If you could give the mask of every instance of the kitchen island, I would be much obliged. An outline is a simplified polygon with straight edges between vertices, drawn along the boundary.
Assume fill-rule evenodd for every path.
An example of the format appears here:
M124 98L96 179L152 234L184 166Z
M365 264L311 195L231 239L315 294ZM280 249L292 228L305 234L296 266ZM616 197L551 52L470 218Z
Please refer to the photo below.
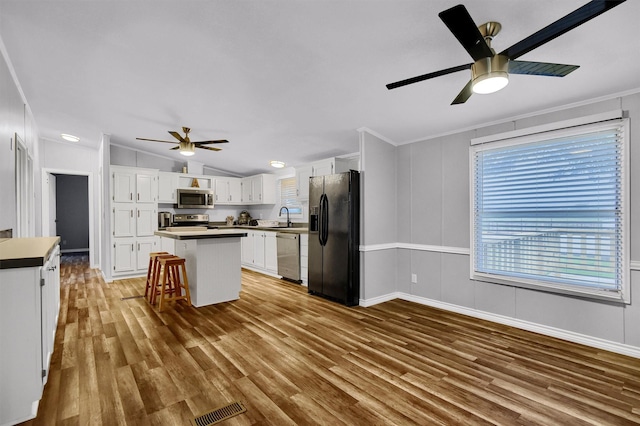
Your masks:
M191 299L193 306L200 307L239 299L239 295L241 287L241 238L247 236L247 232L239 229L209 230L183 228L185 230L174 230L156 231L155 235L161 237L161 251L165 251L186 259L186 265Z

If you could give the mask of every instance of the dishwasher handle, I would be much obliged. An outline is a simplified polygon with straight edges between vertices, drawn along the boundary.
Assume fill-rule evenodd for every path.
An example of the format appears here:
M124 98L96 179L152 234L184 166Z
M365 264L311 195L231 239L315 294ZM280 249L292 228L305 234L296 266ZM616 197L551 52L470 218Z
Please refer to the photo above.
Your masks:
M276 236L276 238L289 239L298 239L298 234L282 233L277 233Z

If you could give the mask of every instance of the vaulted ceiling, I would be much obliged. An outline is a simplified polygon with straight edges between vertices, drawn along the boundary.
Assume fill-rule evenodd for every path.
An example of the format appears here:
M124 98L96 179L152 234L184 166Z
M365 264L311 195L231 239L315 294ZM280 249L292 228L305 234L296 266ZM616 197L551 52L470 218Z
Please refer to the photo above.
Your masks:
M137 141L136 137L171 139L167 131L190 127L192 140L229 139L221 152L198 150L192 160L242 176L269 170L268 161L274 159L295 166L326 157L352 153L358 150L357 128L366 127L399 144L536 112L640 88L640 39L637 32L640 1L631 0L519 58L523 60L575 64L581 68L564 78L512 75L506 89L491 95L474 95L465 105L449 105L471 76L467 70L389 91L384 84L473 61L437 15L457 3L449 0L248 0L232 1L0 0L0 36L43 138L60 141L60 133L76 134L84 145L97 146L101 133L110 133L112 143L184 160L167 144ZM465 4L477 25L493 20L502 23L502 30L492 43L498 52L585 4L587 0L474 0Z

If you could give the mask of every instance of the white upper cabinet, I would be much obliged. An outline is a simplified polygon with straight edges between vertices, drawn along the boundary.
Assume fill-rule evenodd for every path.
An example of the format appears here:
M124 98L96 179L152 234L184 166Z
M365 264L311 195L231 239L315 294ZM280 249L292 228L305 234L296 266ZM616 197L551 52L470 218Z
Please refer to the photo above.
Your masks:
M295 169L296 173L296 186L297 198L300 200L307 200L309 197L309 179L312 175L312 165L305 165Z
M115 202L134 202L135 182L136 177L135 172L130 170L120 169L112 171L112 200Z
M157 199L158 183L157 185L158 170L135 168L131 167L111 166L112 182L111 190L112 192L112 202L124 202L156 203Z
M240 204L242 199L242 186L240 178L230 177L216 177L215 182L215 200L217 204Z
M177 202L178 174L169 172L159 172L158 181L158 203L176 204Z
M157 203L157 189L158 191L157 180L158 172L152 174L142 173L136 173L136 202L141 203Z
M261 174L242 179L242 204L276 204L275 187L275 176L271 174Z
M352 160L333 157L295 168L296 174L297 196L299 200L307 200L309 197L309 177L328 175L345 172L349 171Z

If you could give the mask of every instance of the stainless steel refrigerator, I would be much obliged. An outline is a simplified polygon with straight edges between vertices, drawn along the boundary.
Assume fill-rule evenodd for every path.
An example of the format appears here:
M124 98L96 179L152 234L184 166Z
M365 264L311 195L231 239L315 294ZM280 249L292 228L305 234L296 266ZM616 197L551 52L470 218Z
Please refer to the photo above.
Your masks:
M359 225L360 185L359 172L352 171L344 173L315 177L311 177L309 183L309 231L308 264L308 292L350 306L359 305Z

